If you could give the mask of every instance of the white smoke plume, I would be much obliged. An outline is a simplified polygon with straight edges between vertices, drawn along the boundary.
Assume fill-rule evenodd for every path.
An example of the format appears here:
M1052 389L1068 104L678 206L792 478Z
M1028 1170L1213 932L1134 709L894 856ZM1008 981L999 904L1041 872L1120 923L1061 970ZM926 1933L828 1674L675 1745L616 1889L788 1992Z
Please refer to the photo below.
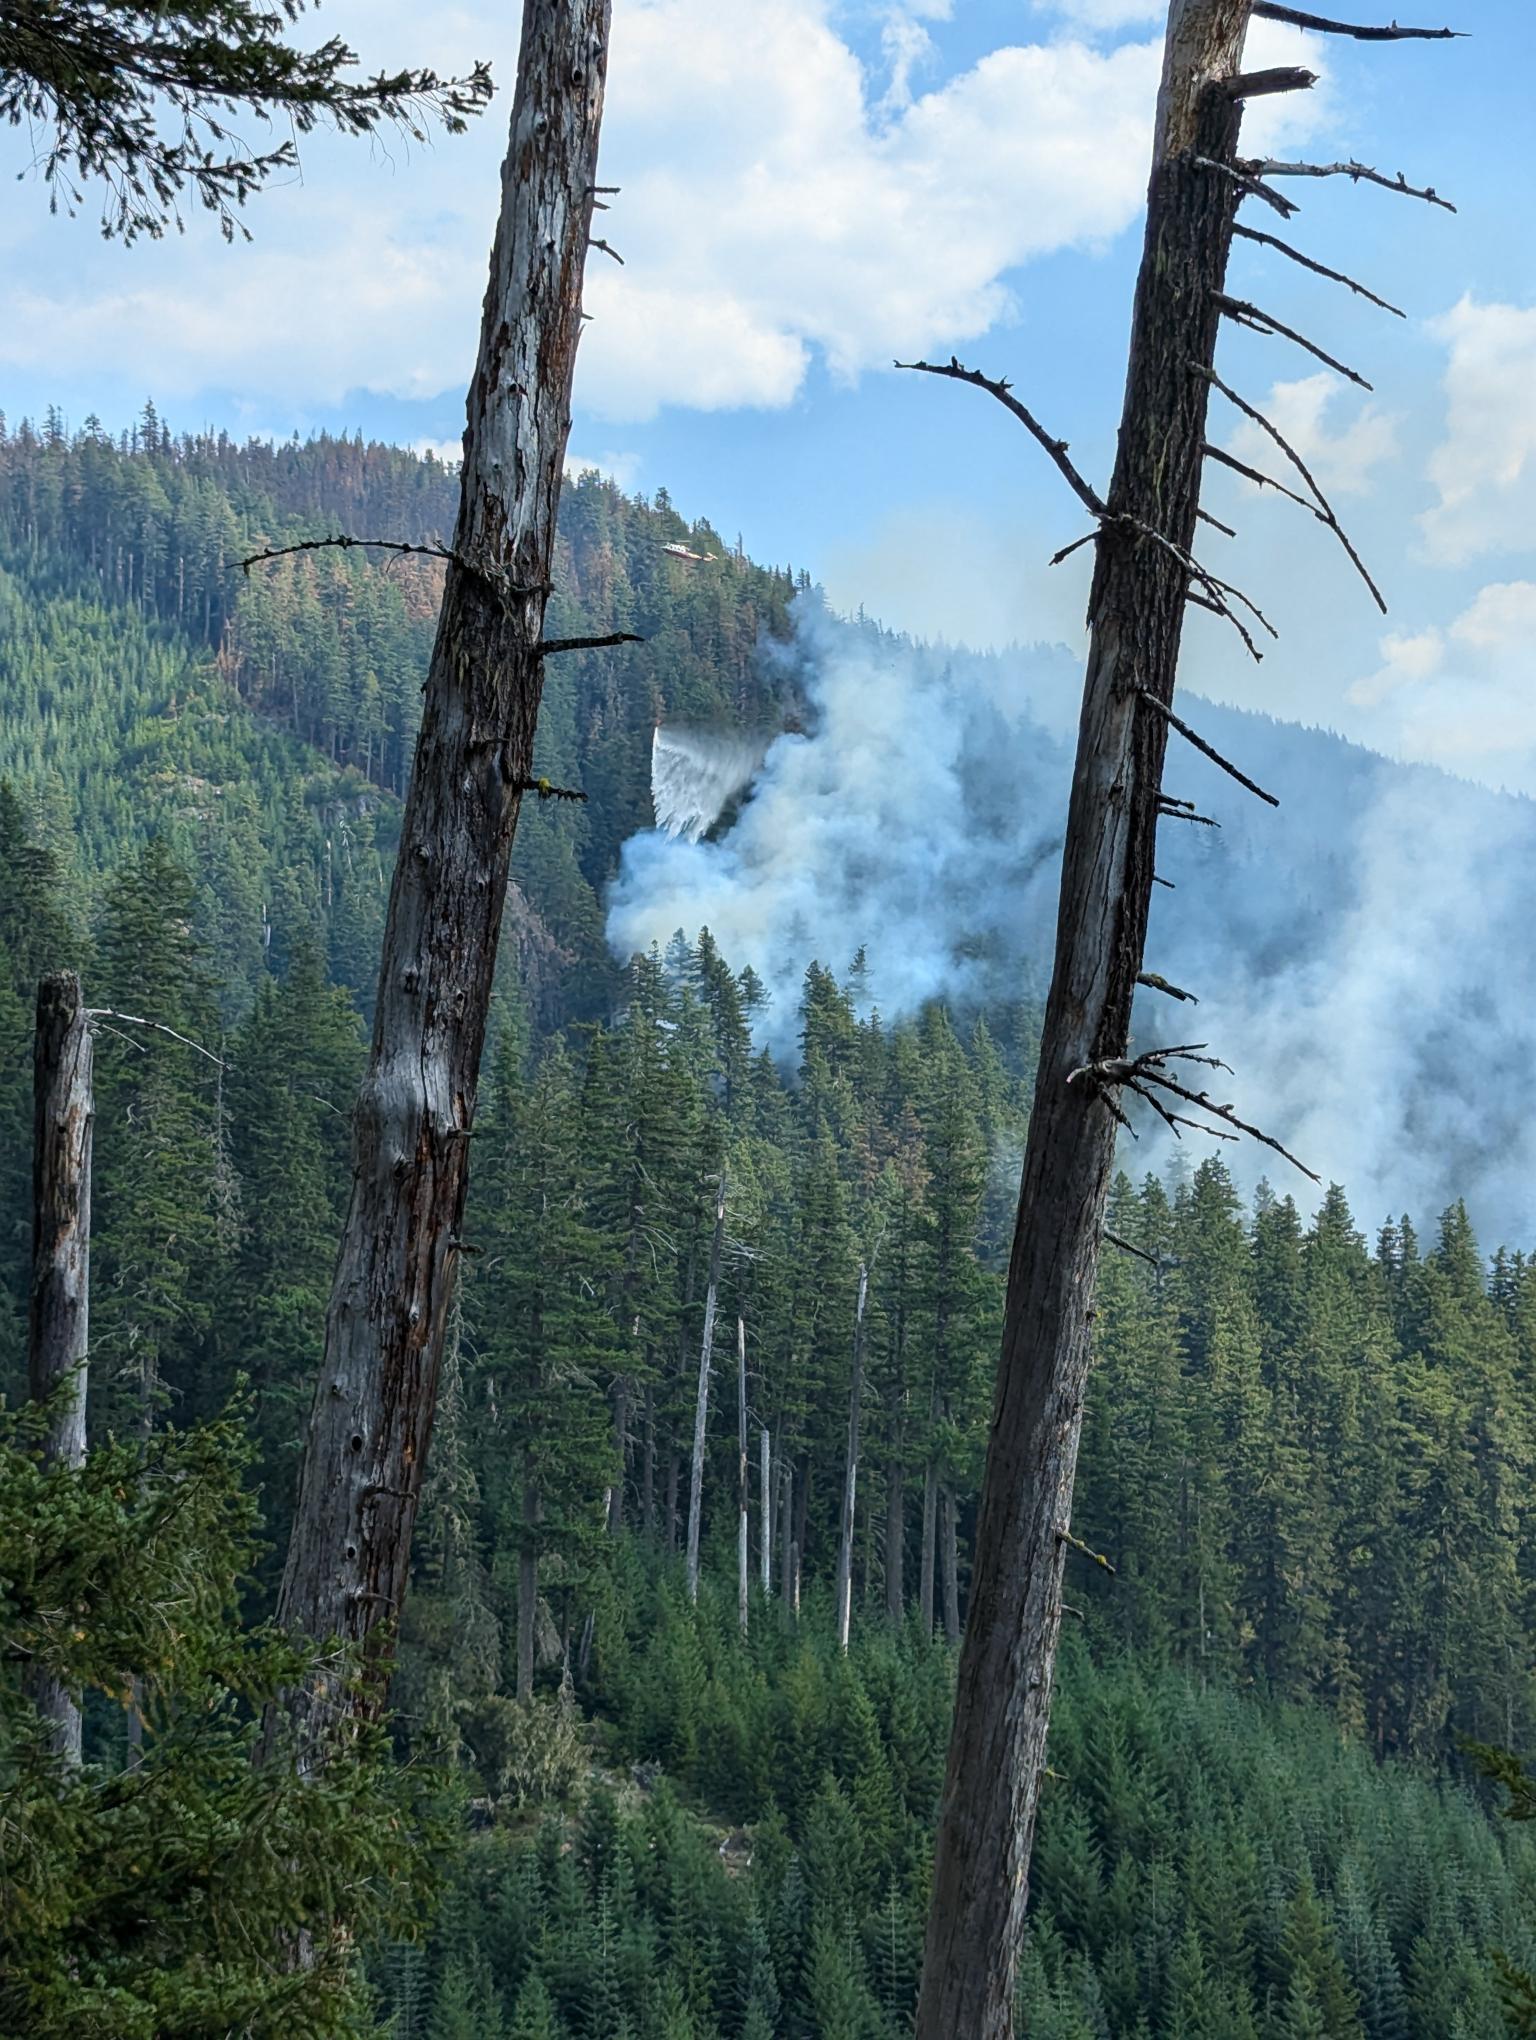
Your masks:
M1177 739L1169 753L1168 787L1223 823L1221 830L1165 824L1158 867L1177 887L1155 896L1147 966L1201 997L1197 1009L1146 992L1137 1005L1136 1043L1204 1039L1235 1068L1219 1094L1348 1192L1364 1226L1404 1209L1425 1220L1462 1195L1486 1239L1528 1245L1536 1228L1536 1119L1526 1099L1536 963L1526 904L1536 886L1536 804L1375 755L1326 733L1194 701L1185 712L1208 738L1282 798L1280 813L1261 807ZM936 997L961 1010L1042 991L1048 977L1080 662L1060 647L988 656L918 645L837 621L803 600L789 659L811 714L809 732L775 739L736 817L712 839L649 832L628 842L610 900L609 939L622 955L707 925L733 966L752 965L773 995L761 1029L777 1051L793 1051L801 977L813 959L841 973L863 946L869 999L893 1019ZM1311 1191L1267 1150L1221 1147L1220 1154L1249 1185L1264 1173L1306 1205ZM1121 1157L1134 1174L1166 1160L1164 1141L1153 1127ZM1192 1158L1213 1150L1190 1134L1183 1149Z
M1020 943L1005 930L1059 840L1060 816L998 774L1030 741L1025 706L991 698L1002 670L973 655L922 647L838 622L802 599L792 657L815 718L812 734L785 733L771 744L740 816L718 840L700 840L700 830L643 834L627 843L610 901L609 939L622 955L707 924L729 962L755 968L773 998L764 1026L777 1047L793 1041L801 978L813 959L841 972L861 945L868 949L872 997L889 1015L910 1012L931 997L985 997L998 955L1018 958Z

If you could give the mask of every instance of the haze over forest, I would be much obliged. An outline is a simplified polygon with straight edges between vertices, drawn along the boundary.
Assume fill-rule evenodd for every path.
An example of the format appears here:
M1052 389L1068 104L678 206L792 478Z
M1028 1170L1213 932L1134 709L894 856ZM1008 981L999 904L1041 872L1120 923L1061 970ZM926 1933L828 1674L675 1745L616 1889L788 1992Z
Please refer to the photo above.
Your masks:
M517 53L475 5L437 21L336 7L366 60L441 37L440 74L369 84L350 134L333 66L314 89L339 134L297 130L248 189L193 155L107 189L104 252L86 246L99 163L66 200L21 294L32 324L0 345L0 2035L292 2040L1493 2040L1536 2028L1536 1150L1522 1079L1531 1056L1536 751L1528 744L1530 250L1479 219L1525 145L1475 122L1464 81L1498 106L1529 26L1486 6L1473 44L1375 43L1290 8L1175 0L1211 69L1158 102L1166 4L1038 0L1021 23L988 5L537 0L462 447L468 363ZM1443 120L1474 203L1450 220L1434 189L1332 175ZM74 74L53 72L0 6L0 108L52 121ZM1271 227L1401 299L1404 321L1330 270L1262 273L1273 315L1237 299ZM237 5L209 27L216 71L319 39ZM1370 364L1375 389L1276 371L1296 322ZM385 230L356 162L433 135L389 169L399 217ZM1144 204L1161 254L1143 274L1114 464ZM12 258L42 250L47 198L6 231ZM1274 432L1183 377L1252 390ZM94 10L142 53L142 10Z

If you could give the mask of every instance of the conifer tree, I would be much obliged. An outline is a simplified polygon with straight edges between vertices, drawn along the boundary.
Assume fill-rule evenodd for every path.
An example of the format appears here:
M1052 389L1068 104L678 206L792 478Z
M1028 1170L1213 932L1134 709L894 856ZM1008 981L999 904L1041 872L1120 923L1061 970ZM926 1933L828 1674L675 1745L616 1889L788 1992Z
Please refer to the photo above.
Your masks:
M85 181L105 185L103 231L130 239L181 224L179 205L186 195L216 214L227 238L234 235L244 200L299 160L292 138L264 151L251 150L232 130L231 116L286 120L299 135L325 124L351 135L373 135L390 125L412 135L435 117L449 133L459 133L491 94L489 72L481 65L464 79L445 79L425 69L354 80L346 75L358 60L339 37L310 50L296 49L284 39L305 0L292 0L284 12L267 11L252 0L182 0L175 6L10 0L0 20L0 118L37 124L53 135L39 162L53 201L73 211Z

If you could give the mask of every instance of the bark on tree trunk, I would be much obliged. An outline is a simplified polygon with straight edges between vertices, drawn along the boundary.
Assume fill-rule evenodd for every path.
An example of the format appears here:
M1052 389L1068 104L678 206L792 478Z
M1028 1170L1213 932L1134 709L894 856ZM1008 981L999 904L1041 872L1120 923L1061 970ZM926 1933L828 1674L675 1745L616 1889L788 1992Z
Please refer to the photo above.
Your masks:
M1138 691L1171 703L1190 573L1174 552L1144 535L1148 527L1188 554L1195 535L1209 384L1197 370L1213 361L1238 183L1198 162L1235 163L1239 105L1215 81L1237 73L1252 0L1174 0L1170 15L1122 425L1108 504L1111 520L1101 522L1090 611L1090 651L1062 871L1057 939L1007 1292L1004 1333L928 1920L916 2040L1006 2040L1013 2030L1013 1997L1060 1619L1061 1579L1079 1435L1094 1280L1117 1123L1108 1096L1072 1073L1125 1053L1151 895L1166 724Z
M325 1340L278 1613L289 1632L364 1646L376 1672L358 1706L383 1705L390 1639L406 1593L411 1540L428 1450L465 1193L468 1148L510 856L522 790L530 783L543 662L540 653L594 196L610 0L526 0L507 158L476 370L469 390L460 501L388 911L371 1057L355 1111L352 1190L327 1317ZM332 1680L289 1696L300 1766L307 1769L342 1700Z
M34 1048L33 1246L28 1338L29 1394L38 1403L54 1399L42 1445L45 1466L76 1470L85 1459L93 1123L93 1041L77 975L65 972L45 977L38 986ZM78 1705L60 1680L42 1672L28 1676L25 1690L43 1720L52 1750L73 1766L82 1760L82 1720Z
M840 1649L846 1654L850 1639L854 1532L856 1515L856 1487L860 1442L860 1429L868 1274L867 1264L860 1263L854 1343L836 1587L837 1632Z
M690 1600L697 1601L699 1584L703 1470L707 1428L709 1383L724 1233L726 1198L726 1175L722 1166L718 1184L714 1228L712 1238L695 1409L686 1547L686 1582Z
M773 1515L771 1443L767 1425L760 1428L759 1446L760 1450L759 1478L760 1498L760 1582L765 1603L770 1598L772 1587L772 1519Z

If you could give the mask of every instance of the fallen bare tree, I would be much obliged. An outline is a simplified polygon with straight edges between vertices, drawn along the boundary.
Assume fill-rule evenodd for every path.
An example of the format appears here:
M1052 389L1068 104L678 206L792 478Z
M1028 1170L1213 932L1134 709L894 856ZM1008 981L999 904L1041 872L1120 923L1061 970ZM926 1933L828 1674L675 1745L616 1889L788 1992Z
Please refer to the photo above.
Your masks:
M1005 2040L1013 2031L1013 2000L1069 1550L1086 1550L1069 1530L1097 1264L1118 1128L1129 1127L1132 1097L1171 1129L1251 1136L1287 1152L1198 1081L1198 1070L1226 1068L1199 1043L1133 1051L1130 1014L1138 984L1184 1001L1193 996L1143 967L1159 825L1215 823L1162 786L1169 732L1190 740L1249 793L1274 799L1200 737L1171 709L1185 609L1191 603L1220 616L1255 660L1272 627L1252 599L1196 556L1202 476L1208 455L1260 485L1271 478L1208 445L1206 412L1214 392L1262 427L1300 478L1280 491L1332 531L1378 603L1382 597L1310 470L1273 424L1215 374L1215 350L1223 317L1286 340L1360 382L1333 354L1224 288L1237 208L1250 197L1289 217L1298 209L1269 179L1342 175L1444 206L1437 193L1353 164L1307 165L1247 160L1239 155L1241 112L1247 98L1308 88L1315 78L1299 68L1242 73L1244 38L1252 16L1377 42L1445 36L1450 31L1360 29L1259 0L1172 0L1158 104L1147 215L1116 468L1103 496L1006 382L950 362L899 364L985 389L1045 450L1092 519L1092 531L1057 555L1097 546L1089 613L1090 646L1063 861L1056 946L1008 1280L1003 1341L938 1841L916 2030L920 2040ZM1241 231L1382 305L1373 292L1267 235Z

